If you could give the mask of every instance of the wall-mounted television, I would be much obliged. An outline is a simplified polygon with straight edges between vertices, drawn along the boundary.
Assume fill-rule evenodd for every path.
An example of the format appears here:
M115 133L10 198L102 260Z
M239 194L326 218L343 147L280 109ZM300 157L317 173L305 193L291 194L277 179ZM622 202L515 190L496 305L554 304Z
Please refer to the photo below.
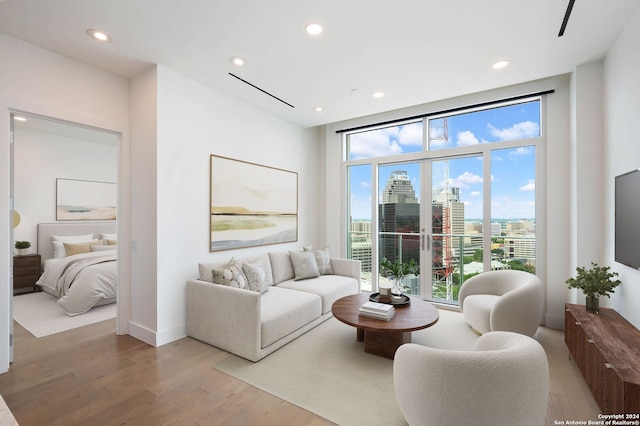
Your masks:
M640 170L634 170L629 172L615 177L615 199L614 203L615 213L615 261L640 270Z

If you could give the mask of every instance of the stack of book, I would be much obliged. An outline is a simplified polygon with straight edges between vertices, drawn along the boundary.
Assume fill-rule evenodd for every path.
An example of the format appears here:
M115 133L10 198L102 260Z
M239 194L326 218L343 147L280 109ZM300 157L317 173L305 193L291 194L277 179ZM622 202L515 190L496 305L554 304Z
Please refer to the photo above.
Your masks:
M392 305L370 301L367 301L359 310L359 314L366 317L378 319L388 321L395 315L395 307Z

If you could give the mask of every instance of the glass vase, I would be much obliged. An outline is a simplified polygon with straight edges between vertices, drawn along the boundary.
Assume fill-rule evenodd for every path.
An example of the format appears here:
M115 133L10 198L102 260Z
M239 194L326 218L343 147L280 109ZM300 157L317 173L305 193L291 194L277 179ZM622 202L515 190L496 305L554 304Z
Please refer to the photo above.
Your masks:
M403 277L394 277L393 283L393 287L391 288L391 292L392 296L401 297L404 290L404 282Z
M586 304L585 302L586 310L587 312L592 313L598 314L599 312L599 298L596 296L591 295L591 296L587 295L586 298Z

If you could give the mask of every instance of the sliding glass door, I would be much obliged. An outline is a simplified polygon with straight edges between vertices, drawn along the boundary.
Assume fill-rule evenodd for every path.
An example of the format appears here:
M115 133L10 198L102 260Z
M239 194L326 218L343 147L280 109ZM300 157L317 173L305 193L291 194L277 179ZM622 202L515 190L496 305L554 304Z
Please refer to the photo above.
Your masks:
M539 243L536 239L536 163L540 161L539 148L544 142L540 126L541 98L439 116L426 116L422 120L357 131L345 137L345 166L347 180L348 256L362 262L363 291L377 292L379 284L389 280L390 269L404 269L403 284L405 293L446 304L457 304L459 288L467 278L485 271L500 269L519 269L535 273Z

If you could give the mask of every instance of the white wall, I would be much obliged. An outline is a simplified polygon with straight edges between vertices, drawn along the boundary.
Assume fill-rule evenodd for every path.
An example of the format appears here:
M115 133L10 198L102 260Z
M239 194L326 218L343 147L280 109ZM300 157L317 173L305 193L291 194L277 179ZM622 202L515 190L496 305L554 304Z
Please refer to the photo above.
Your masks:
M9 138L9 115L11 111L22 111L105 129L122 134L119 162L123 162L123 152L127 150L129 113L128 104L128 83L126 79L113 75L4 35L0 33L0 49L3 59L0 69L0 292L0 340L0 372L7 371L9 364L8 336L10 328L9 312L11 294L10 283L10 261L13 250L10 246L11 232L9 228L10 149ZM128 188L121 188L121 195L126 198ZM119 209L123 202L119 198ZM128 272L123 280L128 280ZM120 168L126 174L126 168Z
M14 231L14 240L24 240L32 242L30 253L36 253L37 223L48 223L56 221L56 179L59 178L111 182L117 182L117 146L22 129L14 129L14 188L15 210L21 214L21 223Z
M640 6L632 16L606 57L604 69L605 94L604 98L605 136L605 172L604 191L605 195L604 210L606 261L619 273L622 283L612 297L610 305L618 310L628 320L640 329L640 271L623 265L614 261L614 212L611 207L614 201L614 176L640 168L640 138L638 130L638 118L640 114L640 50L637 45L640 38Z
M138 144L140 134L150 145L156 125L157 142L155 150L132 153L132 239L137 241L138 251L132 253L132 305L132 321L156 335L153 344L160 345L184 336L185 303L184 298L186 279L198 275L197 263L266 252L298 249L303 245L324 245L324 168L322 158L323 148L318 129L303 129L260 111L158 65L155 72L135 80L132 84L132 136ZM297 172L299 185L298 204L298 242L262 247L209 253L209 224L210 154L219 155ZM157 117L146 117L144 127L138 117L139 103L150 103L152 86L157 86ZM157 315L150 306L142 313L142 301L156 297ZM143 187L135 176L147 174ZM151 269L150 260L156 258L156 269ZM145 258L142 266L138 266L138 256ZM153 233L150 224L155 222L157 231ZM148 86L150 90L141 90L137 86ZM144 197L144 201L136 200L138 196ZM157 181L150 177L157 174Z

